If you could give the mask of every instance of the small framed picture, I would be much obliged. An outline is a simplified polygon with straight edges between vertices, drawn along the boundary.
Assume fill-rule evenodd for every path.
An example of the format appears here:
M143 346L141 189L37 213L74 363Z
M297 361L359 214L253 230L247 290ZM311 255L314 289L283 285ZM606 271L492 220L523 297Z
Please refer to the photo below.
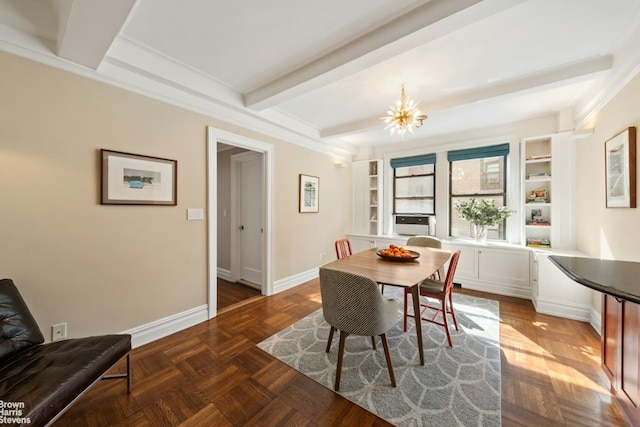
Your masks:
M630 127L605 142L606 196L606 208L617 207L636 208L636 127Z
M301 174L299 176L299 212L304 213L314 213L319 212L319 179L318 177Z
M101 149L101 204L130 205L177 205L177 161L154 157Z

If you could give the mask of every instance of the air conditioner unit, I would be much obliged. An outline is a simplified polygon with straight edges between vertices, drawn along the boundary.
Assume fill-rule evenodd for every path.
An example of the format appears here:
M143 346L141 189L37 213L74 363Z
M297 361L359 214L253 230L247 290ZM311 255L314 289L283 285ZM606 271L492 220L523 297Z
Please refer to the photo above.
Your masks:
M429 216L423 215L395 215L395 233L401 235L430 235L429 230Z

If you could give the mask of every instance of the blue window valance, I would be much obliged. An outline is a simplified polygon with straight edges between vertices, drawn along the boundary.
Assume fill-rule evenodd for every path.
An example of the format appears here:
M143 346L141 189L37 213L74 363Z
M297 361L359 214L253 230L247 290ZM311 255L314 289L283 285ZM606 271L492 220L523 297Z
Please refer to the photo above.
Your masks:
M448 162L466 160L490 157L506 156L509 152L509 143L500 144L491 146L478 147L469 149L453 150L448 152Z
M425 154L423 155L419 155L407 157L391 159L390 163L392 168L408 167L421 165L436 164L436 154Z

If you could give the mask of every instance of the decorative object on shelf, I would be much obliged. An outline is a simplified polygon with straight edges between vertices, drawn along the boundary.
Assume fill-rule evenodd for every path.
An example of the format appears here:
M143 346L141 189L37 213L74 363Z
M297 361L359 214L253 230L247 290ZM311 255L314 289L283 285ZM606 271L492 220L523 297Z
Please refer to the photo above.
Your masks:
M418 128L422 126L427 117L426 115L422 114L418 108L418 103L406 98L404 84L401 87L401 99L397 101L395 106L391 106L387 112L387 116L382 118L387 125L384 129L389 129L392 136L396 131L401 136L405 134L407 130L413 134L413 127Z
M487 239L487 226L495 226L510 216L514 212L505 206L496 206L494 199L480 199L472 198L467 201L463 201L456 203L456 209L461 219L472 223L474 232L472 236L481 242Z
M605 142L606 188L606 207L619 207L636 208L636 127L630 127Z
M531 192L528 196L527 194L526 202L529 203L548 203L549 201L546 189L536 189L531 191Z
M170 205L175 206L177 202L177 161L168 159L101 149L101 204L130 205Z
M526 220L526 225L545 226L549 226L550 222L542 216L542 210L540 209L532 209L531 212L531 218Z
M550 248L551 246L549 239L545 238L528 238L527 241L527 246L531 247L540 248Z
M319 212L319 179L318 177L301 174L299 176L299 213L315 213Z

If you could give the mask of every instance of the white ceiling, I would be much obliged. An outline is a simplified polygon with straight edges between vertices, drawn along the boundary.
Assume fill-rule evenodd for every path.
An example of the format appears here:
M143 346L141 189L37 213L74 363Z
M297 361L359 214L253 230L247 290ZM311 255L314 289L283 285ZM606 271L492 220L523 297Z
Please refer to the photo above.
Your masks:
M399 96L402 83L409 97L420 102L421 110L429 116L422 127L402 140L419 140L560 114L565 122L568 116L574 128L583 127L594 112L640 69L640 1L634 0L255 0L0 0L0 49L89 76L267 133L279 134L302 143L353 154L361 145L395 143L400 137L389 135L380 119Z

